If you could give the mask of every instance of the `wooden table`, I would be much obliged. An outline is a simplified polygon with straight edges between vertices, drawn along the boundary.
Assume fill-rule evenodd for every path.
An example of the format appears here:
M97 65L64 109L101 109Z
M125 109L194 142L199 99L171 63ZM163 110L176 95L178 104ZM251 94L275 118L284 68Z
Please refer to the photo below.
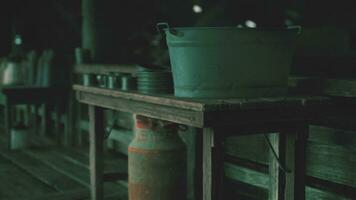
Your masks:
M50 125L50 119L49 111L48 107L58 102L63 101L65 92L63 88L46 87L24 86L13 86L9 87L0 87L0 104L4 106L5 120L5 131L8 136L10 142L10 133L12 125L13 118L12 107L18 105L35 105L37 106L42 104L44 105L43 128L43 133L47 132ZM35 121L34 123L35 129L37 129Z
M157 119L165 120L194 127L200 128L203 135L202 148L202 172L200 180L202 184L202 195L204 200L219 199L224 199L222 190L223 172L223 139L229 136L245 134L280 133L276 136L270 137L272 147L279 158L279 162L275 157L271 156L270 165L271 189L270 187L270 199L292 199L301 200L305 199L305 145L308 134L308 120L315 115L316 111L324 106L328 99L323 97L291 97L244 99L187 99L170 96L147 95L134 92L115 91L107 89L74 85L78 101L89 105L90 135L90 162L92 199L101 200L103 195L103 168L102 159L104 128L103 115L103 109L109 109L137 114ZM290 172L284 173L279 166L278 162Z

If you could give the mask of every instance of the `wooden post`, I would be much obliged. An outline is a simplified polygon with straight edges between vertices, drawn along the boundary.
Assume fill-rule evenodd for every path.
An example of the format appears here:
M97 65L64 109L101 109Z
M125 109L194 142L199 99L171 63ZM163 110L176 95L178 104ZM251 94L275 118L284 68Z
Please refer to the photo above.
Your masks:
M204 128L203 131L203 200L223 199L222 194L223 168L223 157L221 136L217 135L214 130L215 129L209 128Z
M202 158L202 138L203 134L201 129L190 127L187 131L182 132L181 136L183 136L185 142L187 147L187 183L188 188L187 193L188 195L187 200L195 200L202 199Z
M95 61L97 57L96 54L97 39L96 20L96 9L98 9L96 5L97 4L97 0L85 0L83 1L82 2L82 45L83 49L89 49L91 54L91 59L92 57Z
M104 133L103 110L98 107L90 105L89 107L90 133L89 137L90 147L90 153L89 151L90 159L90 172L91 194L91 200L103 200L103 141Z

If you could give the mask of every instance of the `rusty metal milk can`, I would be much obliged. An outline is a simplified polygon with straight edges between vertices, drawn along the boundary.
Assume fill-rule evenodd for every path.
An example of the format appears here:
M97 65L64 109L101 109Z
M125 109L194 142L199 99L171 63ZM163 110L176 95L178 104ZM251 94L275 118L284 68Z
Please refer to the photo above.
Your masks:
M149 118L137 115L135 118L135 136L128 149L129 179L129 200L182 200L186 199L186 149L185 145L178 135L178 125L173 123Z

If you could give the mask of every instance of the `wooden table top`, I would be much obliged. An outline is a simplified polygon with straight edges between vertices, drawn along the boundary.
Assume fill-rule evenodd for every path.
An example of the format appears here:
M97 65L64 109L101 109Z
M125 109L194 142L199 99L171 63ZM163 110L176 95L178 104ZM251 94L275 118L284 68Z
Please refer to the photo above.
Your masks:
M197 127L204 127L219 124L229 124L237 120L245 122L250 121L285 121L298 117L299 119L304 117L304 109L329 103L328 98L317 96L294 96L247 99L203 99L179 98L172 95L151 95L139 93L136 91L130 91L130 92L78 85L72 86L77 93L77 99L82 103L120 111L134 113L154 118L165 120Z

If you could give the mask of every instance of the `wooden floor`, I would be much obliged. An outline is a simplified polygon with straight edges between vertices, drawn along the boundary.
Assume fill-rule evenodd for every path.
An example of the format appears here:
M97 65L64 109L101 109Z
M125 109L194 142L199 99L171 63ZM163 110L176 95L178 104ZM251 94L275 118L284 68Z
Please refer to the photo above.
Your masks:
M44 142L37 139L33 143L29 149L12 151L6 149L6 143L4 138L4 134L0 130L0 200L45 200L49 199L54 200L84 200L89 199L89 170L88 165L89 161L88 152L88 148L65 148L52 145L48 145L48 142ZM127 182L123 181L118 182L113 182L105 183L105 199L119 199L127 200ZM107 152L105 155L105 171L127 171L127 162L125 158L113 153Z

